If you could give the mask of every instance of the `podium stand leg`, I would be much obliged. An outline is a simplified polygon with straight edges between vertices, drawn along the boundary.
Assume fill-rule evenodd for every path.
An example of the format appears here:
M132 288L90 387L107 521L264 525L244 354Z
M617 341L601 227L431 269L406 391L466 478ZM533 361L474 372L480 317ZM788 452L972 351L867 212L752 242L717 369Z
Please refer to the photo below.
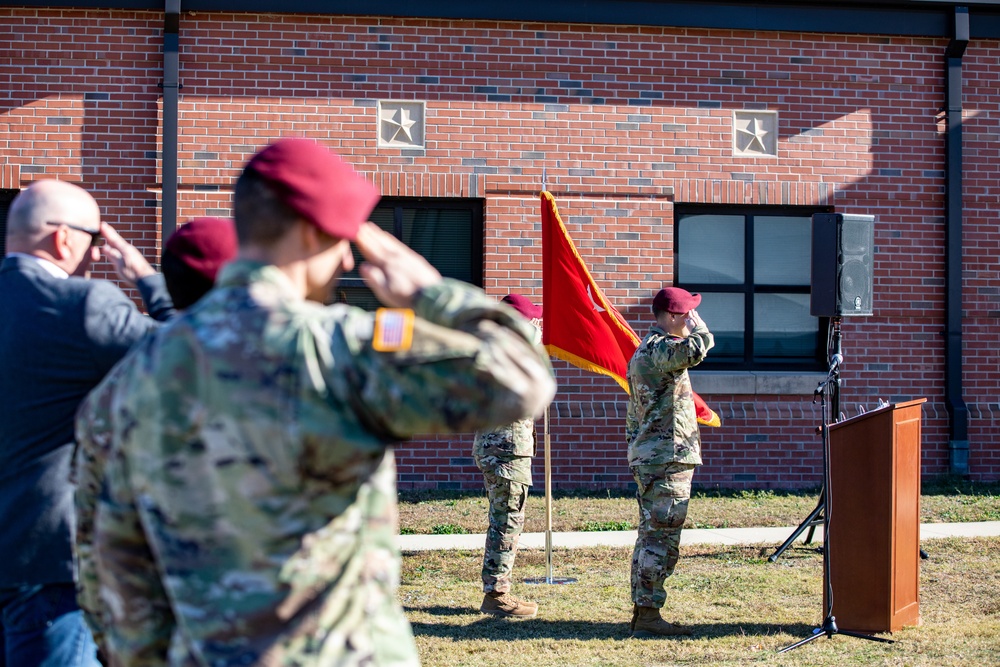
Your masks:
M891 640L856 632L844 630L839 630L836 625L835 617L829 615L824 621L822 626L814 630L814 634L793 644L778 650L778 653L786 652L796 648L823 636L830 637L837 634L845 635L867 640L891 644L896 642Z

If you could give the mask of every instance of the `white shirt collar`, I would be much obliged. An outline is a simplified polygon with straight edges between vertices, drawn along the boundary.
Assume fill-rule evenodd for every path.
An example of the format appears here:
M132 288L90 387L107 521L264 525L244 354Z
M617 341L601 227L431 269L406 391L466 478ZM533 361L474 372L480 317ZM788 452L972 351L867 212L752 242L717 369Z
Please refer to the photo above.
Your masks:
M50 261L40 257L24 253L13 252L6 255L8 257L18 257L27 259L35 262L55 278L65 279L69 277L68 273Z

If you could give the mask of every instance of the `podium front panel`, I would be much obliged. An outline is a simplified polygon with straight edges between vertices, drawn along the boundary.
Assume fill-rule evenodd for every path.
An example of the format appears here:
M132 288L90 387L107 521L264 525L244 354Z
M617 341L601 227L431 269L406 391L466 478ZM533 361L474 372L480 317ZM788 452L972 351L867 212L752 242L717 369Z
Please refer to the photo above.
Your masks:
M833 592L832 612L840 629L864 632L892 632L907 625L919 625L919 519L921 400L889 406L830 426L830 476L826 510L829 514L829 536L830 579Z

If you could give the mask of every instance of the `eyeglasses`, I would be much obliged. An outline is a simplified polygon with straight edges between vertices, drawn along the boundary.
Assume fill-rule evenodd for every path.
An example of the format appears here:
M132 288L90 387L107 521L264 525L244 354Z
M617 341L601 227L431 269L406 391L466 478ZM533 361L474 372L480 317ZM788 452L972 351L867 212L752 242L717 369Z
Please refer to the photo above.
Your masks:
M45 224L52 226L63 226L89 234L91 237L90 247L98 246L102 237L100 230L85 227L69 223L53 221L49 221Z

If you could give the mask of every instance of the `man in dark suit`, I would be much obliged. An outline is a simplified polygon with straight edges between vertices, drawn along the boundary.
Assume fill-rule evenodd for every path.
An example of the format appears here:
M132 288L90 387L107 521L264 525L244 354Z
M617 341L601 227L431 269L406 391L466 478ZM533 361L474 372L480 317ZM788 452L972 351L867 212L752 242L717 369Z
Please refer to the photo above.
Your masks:
M77 605L73 580L73 490L68 480L72 450L74 416L80 402L137 340L174 312L162 279L142 256L107 224L101 224L98 203L84 190L64 181L44 180L33 183L16 197L7 214L6 256L0 266L0 555L0 667L68 667L96 665L95 646ZM105 251L123 282L137 287L152 317L144 316L120 289L108 281L85 279L91 265L101 257L97 244L103 236L109 243Z

